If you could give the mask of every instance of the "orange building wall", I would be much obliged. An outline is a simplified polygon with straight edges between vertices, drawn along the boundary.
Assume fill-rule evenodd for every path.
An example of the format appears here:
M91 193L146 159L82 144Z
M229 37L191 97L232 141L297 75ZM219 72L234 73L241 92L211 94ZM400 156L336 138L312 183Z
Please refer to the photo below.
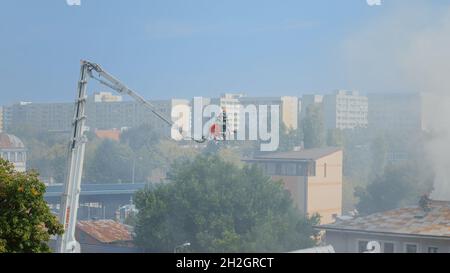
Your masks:
M307 210L309 214L318 213L322 216L321 220L321 224L334 223L333 214L340 215L342 214L342 165L343 155L342 151L339 151L316 161L316 176L312 177L308 177L308 206ZM325 174L325 162L326 164L326 177Z
M290 193L294 203L300 212L311 215L318 212L321 216L321 224L326 224L334 222L333 215L342 215L342 183L343 168L342 164L343 160L343 152L339 151L328 156L322 157L316 161L316 175L307 177L297 176L272 176L273 181L281 180L286 188ZM326 165L326 177L325 174L325 163Z

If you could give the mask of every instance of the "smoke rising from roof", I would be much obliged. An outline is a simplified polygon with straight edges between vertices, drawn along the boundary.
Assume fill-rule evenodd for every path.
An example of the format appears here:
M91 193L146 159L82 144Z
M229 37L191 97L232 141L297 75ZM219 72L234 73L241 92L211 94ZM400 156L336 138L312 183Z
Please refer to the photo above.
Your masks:
M364 26L356 33L351 34L343 46L343 55L348 81L355 88L369 92L409 92L422 93L424 98L423 105L424 128L433 135L426 143L426 147L428 158L423 159L431 161L435 174L435 183L432 198L443 200L450 200L450 55L450 4L441 4L438 8L429 1L419 0L415 1L394 1L386 3L386 10L384 15Z

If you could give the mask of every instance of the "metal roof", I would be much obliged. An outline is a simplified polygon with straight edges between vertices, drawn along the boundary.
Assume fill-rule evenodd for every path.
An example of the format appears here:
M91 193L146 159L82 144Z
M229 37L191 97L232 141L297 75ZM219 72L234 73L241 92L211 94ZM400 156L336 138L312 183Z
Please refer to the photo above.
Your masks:
M357 217L352 219L338 220L332 224L322 225L318 226L319 229L349 232L387 233L391 234L421 236L442 237L450 238L450 202L440 201L430 201L430 211L424 211L420 206L401 208L379 213L377 213L362 217Z
M113 220L98 220L94 221L78 221L77 225L77 229L82 231L91 236L100 242L104 243L108 243L129 241L133 240L131 231L131 227L125 225L117 222Z
M275 160L297 160L301 161L308 160L315 160L324 157L343 150L341 148L333 147L323 147L325 148L304 149L306 150L288 152L276 153L271 153L269 154L256 156L252 159L246 160L247 161L254 161Z

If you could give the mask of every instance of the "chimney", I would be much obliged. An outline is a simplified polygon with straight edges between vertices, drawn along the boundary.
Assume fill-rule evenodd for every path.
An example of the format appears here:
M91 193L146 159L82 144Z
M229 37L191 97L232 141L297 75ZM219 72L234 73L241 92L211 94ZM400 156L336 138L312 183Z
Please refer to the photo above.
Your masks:
M428 195L429 194L425 194L420 198L419 203L420 208L424 210L425 212L429 212L431 210L430 206L431 200Z

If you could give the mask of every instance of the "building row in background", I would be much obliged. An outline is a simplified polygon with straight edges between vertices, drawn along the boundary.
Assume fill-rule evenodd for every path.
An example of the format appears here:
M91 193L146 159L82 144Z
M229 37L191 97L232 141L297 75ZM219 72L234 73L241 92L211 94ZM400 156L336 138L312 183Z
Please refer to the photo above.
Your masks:
M371 94L366 96L353 91L338 90L329 94L323 95L304 95L300 98L295 96L265 97L249 97L243 94L224 94L217 98L211 98L201 97L196 99L201 102L202 111L207 105L214 104L227 109L229 128L236 132L241 124L238 106L259 105L278 105L280 109L280 120L286 128L297 129L305 117L309 106L315 105L321 108L323 112L323 121L326 129L342 129L369 128L374 130L399 131L411 132L425 129L424 95L407 93ZM148 109L135 101L124 101L121 96L117 96L107 92L94 93L88 100L87 107L87 126L93 129L105 130L136 127L143 124L151 124L158 130L162 131L167 135L171 134L169 128ZM19 126L25 126L39 130L59 132L70 131L73 115L74 103L36 103L22 102L16 104L0 107L0 131L7 131ZM177 124L185 131L192 131L193 117L192 115L194 100L172 99L152 102L159 111L170 118L174 106L184 105L186 110L182 117L176 117L178 120Z
M88 99L86 110L87 120L87 126L93 129L103 130L138 127L143 124L152 124L156 130L160 130L167 135L171 133L167 125L160 120L147 108L137 102L131 101L123 101L122 96L116 96L106 92L101 92ZM7 131L19 126L24 126L32 129L56 132L70 132L74 108L74 103L41 103L21 102L13 105L2 107L0 129ZM202 109L212 103L226 108L229 116L229 125L232 130L237 130L239 125L239 105L246 106L250 104L261 105L280 105L281 118L287 127L296 129L298 125L299 101L298 97L279 97L257 98L247 97L242 94L225 94L219 98L199 98L202 102ZM193 101L181 99L171 99L152 102L156 109L167 117L171 117L173 108L182 105L186 106L186 111L182 112L181 116L173 117L178 120L177 125L185 131L191 131L192 125L192 109Z

